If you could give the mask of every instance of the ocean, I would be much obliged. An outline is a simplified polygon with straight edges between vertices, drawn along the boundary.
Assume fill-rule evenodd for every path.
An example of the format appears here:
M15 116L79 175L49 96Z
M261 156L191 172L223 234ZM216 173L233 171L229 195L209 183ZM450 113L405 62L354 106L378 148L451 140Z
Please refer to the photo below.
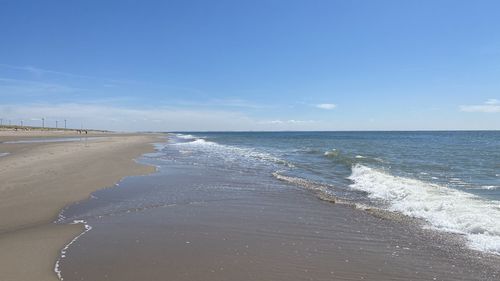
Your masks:
M220 165L220 169L239 170L254 169L261 173L273 174L277 179L321 189L325 196L344 200L355 204L381 208L425 220L432 229L466 235L471 248L500 255L500 131L444 131L439 132L277 132L207 133L180 133L172 141L192 156L194 161L209 165Z
M155 144L156 151L143 156L138 162L158 167L153 175L126 178L115 186L94 193L89 199L69 206L61 212L58 223L85 223L85 231L65 247L56 266L56 273L65 280L124 280L347 280L497 280L500 270L500 132L486 131L463 132L181 132L169 133Z

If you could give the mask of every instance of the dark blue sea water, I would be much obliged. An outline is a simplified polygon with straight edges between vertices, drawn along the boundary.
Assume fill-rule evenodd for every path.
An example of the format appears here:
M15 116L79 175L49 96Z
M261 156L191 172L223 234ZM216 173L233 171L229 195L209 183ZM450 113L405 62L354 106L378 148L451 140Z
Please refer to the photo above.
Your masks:
M192 165L207 165L227 171L228 176L236 176L241 173L254 174L256 180L265 175L272 175L278 180L319 191L324 195L354 203L360 206L374 206L425 220L429 227L437 230L462 234L466 236L471 248L500 255L500 131L445 131L439 132L287 132L177 133L172 135L167 144L159 147L160 151L168 150L170 154L175 153L185 161L191 161Z

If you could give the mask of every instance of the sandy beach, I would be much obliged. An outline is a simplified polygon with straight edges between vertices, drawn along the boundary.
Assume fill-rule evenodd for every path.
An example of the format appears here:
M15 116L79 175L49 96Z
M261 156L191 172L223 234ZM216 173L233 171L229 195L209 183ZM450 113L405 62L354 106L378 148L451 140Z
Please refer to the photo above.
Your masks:
M67 132L25 132L17 137L14 132L0 131L0 203L0 280L5 281L36 280L46 281L59 280L54 268L56 261L63 280L181 280L384 280L497 280L499 273L498 258L467 249L463 237L440 233L422 227L421 222L402 216L370 212L337 202L320 200L313 190L274 177L260 159L248 160L248 152L229 147L186 140L170 136L167 143L158 145L154 154L152 144L165 142L158 135L136 134L90 133L87 138ZM84 220L92 230L84 233L84 224L70 224L76 220ZM71 245L62 256L60 251L71 241Z
M0 281L354 281L500 281L500 42L500 1L344 1L115 1L0 1Z
M134 159L145 153L153 150L151 143L155 141L155 135L95 133L90 132L87 136L93 138L63 142L43 142L3 143L18 140L31 140L43 138L83 137L71 131L59 132L55 131L45 132L36 131L26 132L0 131L0 153L5 156L0 157L0 262L1 280L7 281L24 280L58 280L54 270L54 264L62 247L82 231L82 225L58 225L53 223L62 209L69 204L87 198L92 191L111 186L125 176L153 173L154 167L137 164Z

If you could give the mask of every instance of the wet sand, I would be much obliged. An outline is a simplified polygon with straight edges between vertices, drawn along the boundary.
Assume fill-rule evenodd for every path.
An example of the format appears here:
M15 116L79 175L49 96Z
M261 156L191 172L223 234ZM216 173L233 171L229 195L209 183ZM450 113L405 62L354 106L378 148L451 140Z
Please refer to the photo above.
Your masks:
M215 168L185 165L174 161L163 161L158 173L148 176L127 178L119 187L96 192L92 199L70 207L64 213L69 219L85 219L94 228L74 243L61 263L64 280L114 280L118 281L197 280L391 280L498 280L498 259L465 249L459 236L454 239L421 228L418 222L389 220L348 206L322 201L309 191L279 182L270 176L255 183L255 174L233 174L229 171Z
M112 185L125 176L150 173L155 168L137 164L133 159L151 150L156 137L152 135L135 135L92 133L87 136L106 136L86 141L8 144L0 143L0 152L9 154L0 158L0 280L8 281L23 280L57 280L54 270L54 264L61 248L82 231L82 225L57 225L53 223L62 208L71 203L87 198L92 191ZM22 132L0 131L0 142L30 138L51 137L55 138L81 136L72 132Z

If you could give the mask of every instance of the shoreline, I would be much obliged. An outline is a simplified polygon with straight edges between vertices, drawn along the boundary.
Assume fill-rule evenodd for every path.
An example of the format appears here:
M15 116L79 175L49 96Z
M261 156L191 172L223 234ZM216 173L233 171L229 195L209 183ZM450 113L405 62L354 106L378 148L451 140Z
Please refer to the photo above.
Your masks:
M158 135L135 134L99 133L87 135L93 137L97 135L104 138L92 139L85 143L79 141L67 142L27 143L0 143L0 152L9 154L0 158L0 232L0 270L2 274L2 280L10 281L25 280L38 280L42 281L59 280L53 269L63 247L83 231L83 225L60 225L54 223L62 209L69 205L86 199L94 191L111 186L126 176L150 174L155 171L155 167L139 163L135 159L146 153L154 151L153 143ZM0 142L26 138L67 137L82 137L78 134L51 132L35 132L20 134L16 137L12 132L0 132Z
M262 181L254 182L255 174L238 173L238 180L227 177L227 170L201 165L192 165L177 158L162 163L157 173L143 177L129 177L121 183L119 188L98 191L95 197L69 209L68 216L71 220L85 219L93 229L71 246L68 257L62 260L61 267L67 280L97 280L104 275L110 280L130 281L137 280L162 280L166 277L176 280L323 280L408 280L496 280L498 266L492 264L495 260L482 260L483 254L465 249L459 236L449 241L448 235L424 228L415 221L399 221L345 204L333 204L329 201L320 200L311 190L277 180L270 175L261 177ZM146 158L154 165L156 158Z
M86 195L61 207L51 221L27 220L26 214L4 211L9 202L9 186L0 185L0 268L3 280L98 280L105 275L112 280L161 280L166 276L183 278L188 275L199 278L208 274L213 276L206 280L253 280L258 274L265 280L293 280L298 276L320 280L334 276L341 279L368 278L375 280L397 280L402 277L417 280L495 280L499 272L497 256L469 249L464 238L456 234L440 232L424 227L421 220L398 213L356 204L337 198L319 196L317 186L285 180L273 173L262 183L255 183L252 174L241 174L238 181L227 181L226 174L210 167L186 165L175 161L157 166L156 158L144 153L156 151L159 135L135 134L102 135L98 138L90 138L88 143L81 141L38 143L3 143L0 133L0 152L9 152L8 156L0 158L0 181L8 169L13 170L32 165L26 177L37 176L37 183L45 184L43 176L53 185L71 183L72 171L86 175L81 187L71 186L81 193L84 187ZM124 169L130 172L110 184L89 187L94 181L87 178L118 170L122 174ZM7 184L15 182L22 193L27 187L18 175L17 181L10 179ZM7 227L9 219L6 214L17 216L16 225ZM42 177L34 167L41 163L46 170ZM31 207L21 203L22 208L12 208L25 213ZM130 270L137 260L144 270ZM35 201L39 201L35 190L30 190L22 196L35 192ZM192 259L191 250L195 250L200 256ZM90 168L88 164L101 165L101 169ZM298 270L292 264L298 264L304 271ZM78 161L68 161L77 154ZM60 200L65 196L58 193ZM237 268L246 272L242 275Z

